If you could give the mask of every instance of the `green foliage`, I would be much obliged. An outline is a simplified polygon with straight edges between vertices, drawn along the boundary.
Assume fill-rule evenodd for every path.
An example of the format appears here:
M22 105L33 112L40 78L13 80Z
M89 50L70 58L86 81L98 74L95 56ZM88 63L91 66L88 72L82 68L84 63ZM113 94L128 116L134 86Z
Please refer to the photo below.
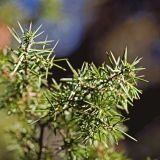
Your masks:
M19 44L17 49L8 48L9 52L0 55L1 61L0 66L1 84L5 83L6 87L5 91L0 100L0 107L7 109L7 115L13 114L18 115L19 121L16 125L9 129L8 131L18 143L21 149L20 159L33 160L41 160L39 159L49 160L54 158L58 155L64 159L72 159L76 160L87 159L106 160L126 159L125 154L115 152L114 145L126 135L136 141L136 140L125 133L126 128L122 123L127 120L119 111L124 110L128 113L128 104L132 105L133 99L139 99L140 90L135 87L138 80L145 81L137 73L144 68L135 66L139 63L140 59L136 58L131 64L127 62L127 47L125 50L122 58L115 59L112 53L107 54L110 65L103 63L99 68L93 64L83 63L82 68L76 71L71 65L68 60L63 59L56 60L53 55L54 49L57 44L52 48L47 47L51 41L46 40L41 42L36 42L35 38L44 32L38 33L41 26L33 32L31 23L28 30L24 30L18 22L22 35L18 35L14 29L9 29L12 34ZM62 78L60 85L53 79L53 84L48 84L48 75L52 73L48 71L53 67L63 68L57 64L60 60L65 60L69 66L73 73L73 78Z

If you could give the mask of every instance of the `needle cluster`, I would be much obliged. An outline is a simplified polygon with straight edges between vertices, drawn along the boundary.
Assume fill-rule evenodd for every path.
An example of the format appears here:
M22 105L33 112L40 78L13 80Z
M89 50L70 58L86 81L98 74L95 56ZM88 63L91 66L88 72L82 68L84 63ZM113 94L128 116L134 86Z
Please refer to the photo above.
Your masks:
M144 68L135 66L141 61L137 57L132 63L128 63L127 58L127 47L124 52L122 58L115 59L112 52L106 54L110 64L103 63L99 68L92 63L90 64L84 62L79 70L74 69L67 59L62 59L55 59L54 52L57 42L53 48L48 48L50 41L46 40L39 42L35 41L36 37L40 36L43 32L38 33L41 26L33 32L31 23L28 30L24 30L18 22L21 32L21 36L13 29L8 28L18 43L18 49L13 49L8 46L8 52L0 55L1 60L0 67L0 83L6 86L4 93L0 98L0 107L6 109L8 115L14 114L19 116L19 122L12 128L8 131L18 143L21 150L20 155L20 159L33 160L49 160L54 159L58 155L64 159L83 160L83 159L110 160L118 158L121 159L126 159L122 153L116 153L114 149L114 144L118 144L119 140L127 136L136 141L134 138L129 136L126 132L126 128L122 123L127 120L121 113L121 110L125 110L128 114L128 104L132 105L134 99L139 99L140 90L136 88L138 80L144 81L143 76L139 76L138 72ZM72 78L62 78L60 85L55 81L53 76L53 82L49 85L48 77L53 66L65 70L65 69L57 64L60 60L65 60L74 74Z

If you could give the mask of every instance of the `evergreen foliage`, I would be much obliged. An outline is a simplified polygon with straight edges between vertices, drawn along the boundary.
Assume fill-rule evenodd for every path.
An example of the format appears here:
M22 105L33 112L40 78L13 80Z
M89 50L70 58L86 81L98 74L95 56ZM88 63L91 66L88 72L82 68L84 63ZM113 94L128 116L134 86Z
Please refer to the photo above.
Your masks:
M121 113L121 110L125 110L128 114L128 104L132 105L133 99L139 99L140 90L135 87L139 80L144 81L143 76L139 76L138 72L144 68L135 66L141 61L137 58L131 63L127 63L127 47L125 50L122 58L115 59L114 55L111 52L106 54L110 63L110 66L104 63L97 68L93 63L89 64L85 62L79 70L75 70L71 65L67 59L55 59L53 53L57 43L56 41L54 48L48 48L50 41L46 39L40 42L35 41L36 37L40 36L43 32L38 33L41 26L33 32L31 23L28 30L24 30L18 22L22 34L18 35L14 29L9 29L13 36L17 41L19 45L17 49L13 49L8 46L8 51L0 55L0 83L6 86L4 93L0 98L0 107L7 110L8 115L14 114L18 116L18 122L11 128L8 131L20 146L19 159L30 160L49 160L54 159L58 156L63 159L84 160L82 159L111 160L127 159L124 153L119 153L115 151L114 147L120 139L123 139L125 135L136 141L126 133L126 128L122 123L127 120ZM52 67L58 67L64 70L64 68L58 65L58 61L66 61L73 73L73 78L62 78L60 85L52 78L53 84L48 84L48 75L53 73L49 72Z

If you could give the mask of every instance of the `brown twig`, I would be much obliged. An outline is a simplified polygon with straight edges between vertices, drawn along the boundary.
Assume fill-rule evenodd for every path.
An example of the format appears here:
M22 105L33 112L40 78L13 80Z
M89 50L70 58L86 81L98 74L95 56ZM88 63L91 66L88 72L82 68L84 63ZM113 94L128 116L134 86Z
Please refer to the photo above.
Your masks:
M38 156L37 160L41 160L42 156L43 140L44 132L45 125L41 120L40 125L40 135L38 143L39 145L39 149Z

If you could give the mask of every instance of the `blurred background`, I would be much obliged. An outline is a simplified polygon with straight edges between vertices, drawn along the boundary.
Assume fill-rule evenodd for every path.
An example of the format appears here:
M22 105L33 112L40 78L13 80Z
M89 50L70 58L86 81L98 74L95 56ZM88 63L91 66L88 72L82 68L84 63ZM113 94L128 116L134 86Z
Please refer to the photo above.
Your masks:
M58 46L56 47L55 52L57 58L67 57L74 68L80 68L84 61L93 62L98 66L103 62L106 61L106 52L112 51L115 57L122 56L125 47L127 46L128 52L129 62L131 62L137 57L143 57L140 65L147 69L140 73L145 75L145 79L149 81L149 83L139 83L138 88L144 90L140 100L134 102L134 107L130 107L130 114L125 116L130 117L130 120L125 123L129 127L128 133L137 139L138 143L135 142L126 138L117 148L117 150L125 149L128 156L134 160L145 160L147 156L151 157L153 159L160 159L160 104L159 100L160 96L160 16L160 0L98 0L42 0L0 0L0 49L3 49L7 45L15 46L16 44L9 32L7 26L12 27L19 31L17 21L21 23L23 27L27 28L32 21L34 30L36 28L43 23L42 30L46 31L40 38L42 41L48 34L48 39L56 40L50 45L54 45L59 40ZM71 73L65 62L59 63L69 70L65 72L55 68L52 70L54 78L58 80L63 77L70 77ZM0 159L3 159L6 152L4 145L5 143L3 137L4 135L1 130L0 135ZM2 128L12 121L8 120L2 124L0 119L1 128ZM3 92L3 88L0 88L0 92ZM3 120L9 118L4 116Z

